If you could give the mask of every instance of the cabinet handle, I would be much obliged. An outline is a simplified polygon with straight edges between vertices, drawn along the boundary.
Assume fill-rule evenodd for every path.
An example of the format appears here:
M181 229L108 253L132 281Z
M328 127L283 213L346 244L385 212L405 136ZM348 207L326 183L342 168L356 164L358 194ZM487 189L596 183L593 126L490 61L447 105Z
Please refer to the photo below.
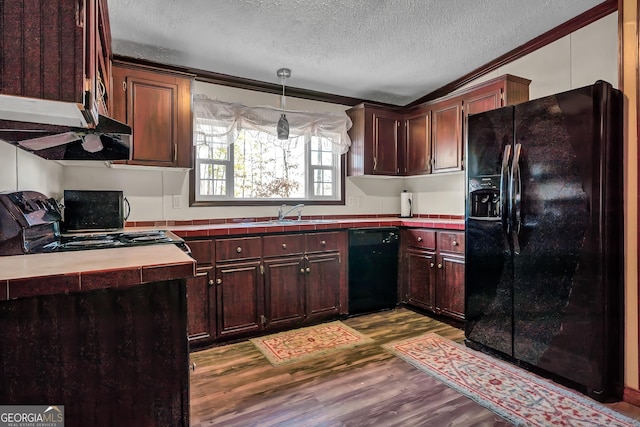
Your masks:
M458 246L458 242L454 240L452 243L453 246Z
M222 284L222 280L223 279L219 278L217 280L216 278L216 283L218 284Z
M440 262L437 267L440 269L442 269L443 266Z
M417 237L417 241L420 242L422 242L423 238L422 240L422 237Z
M432 268L436 265L433 263L434 262L430 263L430 267Z
M309 273L310 272L310 268L308 266L306 269L306 273Z
M208 283L211 287L214 283L213 279L210 279L208 282Z
M282 245L282 249L286 249L287 247L287 246L284 242Z
M197 363L193 362L190 367L192 371L195 371L196 365L196 364Z
M326 246L326 241L322 240L321 243L322 246Z
M242 251L242 247L237 247L236 250L237 253L241 253Z
M377 168L377 159L375 156L373 159L373 170L375 171Z
M174 143L174 157L173 162L176 163L178 158L178 147L177 143Z

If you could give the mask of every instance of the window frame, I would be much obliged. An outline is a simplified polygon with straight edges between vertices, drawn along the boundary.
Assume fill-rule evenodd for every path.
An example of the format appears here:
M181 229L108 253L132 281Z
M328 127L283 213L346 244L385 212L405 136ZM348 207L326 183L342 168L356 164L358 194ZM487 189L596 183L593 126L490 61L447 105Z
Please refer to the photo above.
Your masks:
M278 206L284 203L303 203L306 205L345 205L345 183L347 172L347 153L338 156L338 165L340 169L338 177L339 182L334 184L335 190L340 191L340 197L336 199L330 199L322 197L323 196L310 199L304 198L299 198L283 199L279 198L267 199L231 199L225 198L202 200L196 200L196 188L198 184L197 179L198 173L197 169L200 164L197 158L197 151L196 146L191 144L191 155L193 167L189 173L189 206ZM311 153L310 142L305 148L305 154L308 171L305 185L310 189L313 185L313 170L323 168L311 165ZM228 163L233 171L233 149L230 149L229 160L224 162L203 160L205 163L216 164ZM228 194L233 193L233 173L231 172L231 179L227 179L227 190Z

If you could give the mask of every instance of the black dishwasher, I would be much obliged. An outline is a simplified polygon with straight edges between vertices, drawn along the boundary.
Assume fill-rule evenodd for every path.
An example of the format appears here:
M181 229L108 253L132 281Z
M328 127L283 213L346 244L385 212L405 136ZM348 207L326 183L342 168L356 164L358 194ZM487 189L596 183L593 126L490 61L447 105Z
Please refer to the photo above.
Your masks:
M398 263L399 233L397 228L372 228L350 229L349 237L349 314L358 314L393 308L397 305Z

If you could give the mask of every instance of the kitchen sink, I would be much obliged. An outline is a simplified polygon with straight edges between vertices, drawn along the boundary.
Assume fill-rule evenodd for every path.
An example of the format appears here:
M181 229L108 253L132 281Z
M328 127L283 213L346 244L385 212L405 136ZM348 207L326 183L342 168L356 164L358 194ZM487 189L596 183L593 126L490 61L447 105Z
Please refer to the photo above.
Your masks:
M321 224L334 223L338 220L324 219L319 219L297 220L285 219L283 220L274 220L254 222L248 222L242 223L241 222L242 226L253 227L259 226L282 225L292 225L315 224Z

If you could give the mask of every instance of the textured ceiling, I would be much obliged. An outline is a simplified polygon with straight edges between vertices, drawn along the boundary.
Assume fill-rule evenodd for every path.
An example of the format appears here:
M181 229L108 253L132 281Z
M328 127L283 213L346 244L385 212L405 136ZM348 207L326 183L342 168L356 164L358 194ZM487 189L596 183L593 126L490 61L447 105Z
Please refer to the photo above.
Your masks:
M292 68L292 74L287 86L397 105L405 105L441 87L599 4L601 0L278 0L108 0L114 54L193 68L271 83L280 83L275 71L282 67Z

